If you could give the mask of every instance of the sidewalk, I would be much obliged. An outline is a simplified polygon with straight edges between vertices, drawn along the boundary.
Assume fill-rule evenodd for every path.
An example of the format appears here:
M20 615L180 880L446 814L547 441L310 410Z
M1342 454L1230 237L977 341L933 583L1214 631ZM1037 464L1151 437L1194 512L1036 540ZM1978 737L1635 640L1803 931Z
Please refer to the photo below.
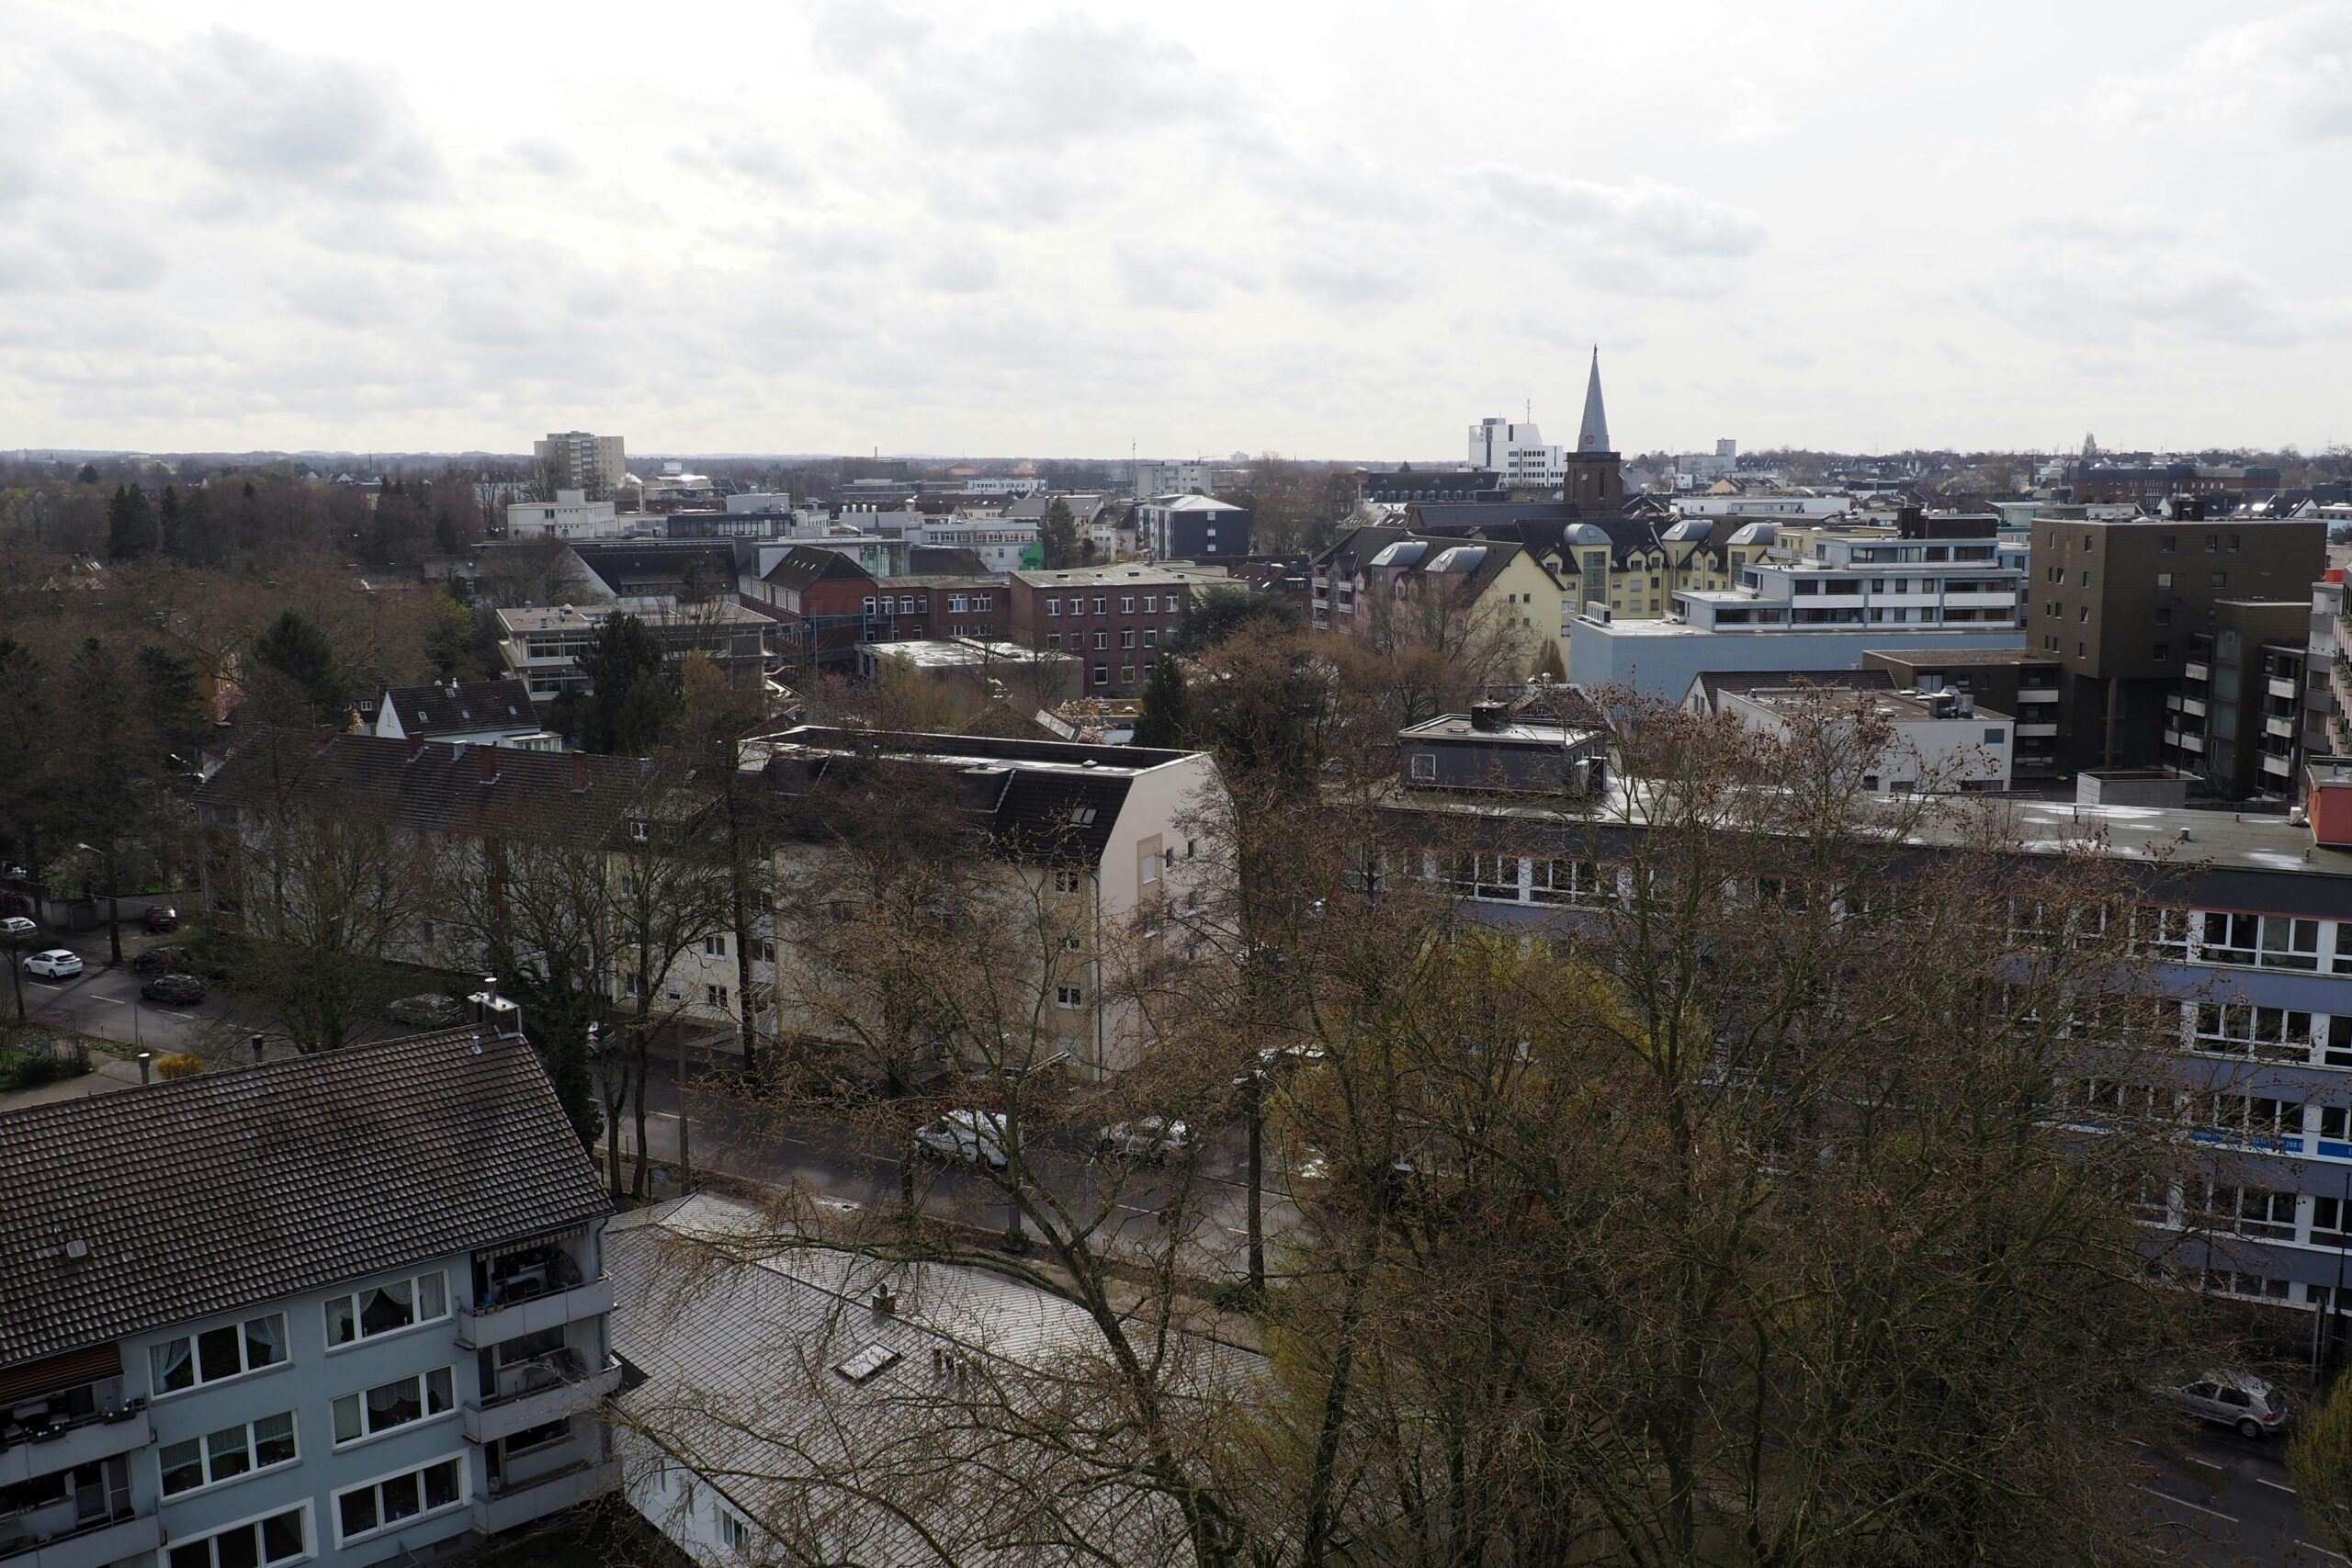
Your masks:
M141 1085L140 1064L95 1051L91 1053L92 1071L82 1076L0 1095L0 1112L77 1099Z

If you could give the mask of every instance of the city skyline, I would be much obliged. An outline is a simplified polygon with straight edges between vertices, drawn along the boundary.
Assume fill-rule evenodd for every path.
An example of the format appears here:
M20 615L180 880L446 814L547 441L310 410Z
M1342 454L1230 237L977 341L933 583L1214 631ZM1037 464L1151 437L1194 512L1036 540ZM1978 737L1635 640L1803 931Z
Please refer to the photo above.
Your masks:
M2352 138L2335 69L2352 45L2352 5L2261 6L2218 25L2187 5L1982 7L1961 21L1884 16L1857 5L1737 11L1699 4L1565 21L1533 9L1187 10L822 6L791 17L687 7L658 39L593 6L569 28L426 6L388 39L364 17L258 4L177 8L32 6L0 79L0 444L145 450L458 450L514 446L550 428L622 429L642 452L1226 453L1443 459L1467 421L1527 411L1555 442L1572 435L1591 344L1600 344L1618 444L1628 451L1774 447L2070 450L2088 429L2120 448L2316 447L2349 438L2330 372L2352 333L2352 293L2333 264L2352 221L2319 201Z

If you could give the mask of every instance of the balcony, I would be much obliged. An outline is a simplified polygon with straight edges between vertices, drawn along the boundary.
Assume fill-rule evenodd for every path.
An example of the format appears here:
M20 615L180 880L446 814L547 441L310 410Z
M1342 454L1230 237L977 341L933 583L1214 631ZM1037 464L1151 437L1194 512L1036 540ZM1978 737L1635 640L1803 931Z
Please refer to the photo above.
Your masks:
M2204 736L2195 734L2184 734L2180 737L2179 743L2184 750L2201 754L2206 750L2206 743Z
M2056 703L2060 697L2056 688L2032 687L2020 687L2017 694L2017 700L2021 704Z
M2003 591L1999 592L1947 592L1942 601L1947 607L2010 608L2018 604L2018 595L2013 592Z
M0 1488L20 1483L37 1475L53 1474L147 1447L153 1441L152 1424L142 1400L135 1407L87 1414L53 1425L34 1427L13 1422L0 1434ZM109 1380L119 1397L120 1379Z
M2291 701L2300 698L2301 689L2295 681L2273 677L2267 681L2266 687L2268 695Z
M159 1549L163 1541L160 1522L151 1505L143 1513L119 1508L112 1516L84 1524L74 1523L69 1513L63 1529L47 1536L13 1517L0 1517L0 1562L10 1568L99 1568L127 1558L140 1558Z
M2292 772L2290 758L2265 752L2261 758L2261 767L2263 772L2283 778L2290 776Z
M2199 682L2209 682L2211 676L2210 663L2201 660L2190 660L2184 665L2184 679Z
M610 1314L614 1301L614 1288L608 1276L597 1280L485 1307L460 1307L458 1313L456 1340L462 1348L474 1349Z
M2021 739L2048 737L2054 738L2059 727L2053 722L2019 721L2015 726L2015 734Z
M2267 715L2264 725L2264 733L2268 736L2291 739L2296 732L2295 721L2291 718Z
M2202 717L2207 715L2208 706L2206 700L2201 697L2184 695L2179 698L2179 707L2182 712L2194 716Z
M617 1358L608 1358L604 1366L590 1371L568 1350L560 1355L503 1370L499 1375L500 1392L494 1396L466 1404L460 1414L466 1438L477 1443L488 1442L567 1416L587 1413L618 1386L622 1371Z
M470 1505L474 1528L485 1534L495 1534L561 1510L618 1485L620 1468L616 1459L591 1460L535 1480L515 1483L492 1495L477 1495Z

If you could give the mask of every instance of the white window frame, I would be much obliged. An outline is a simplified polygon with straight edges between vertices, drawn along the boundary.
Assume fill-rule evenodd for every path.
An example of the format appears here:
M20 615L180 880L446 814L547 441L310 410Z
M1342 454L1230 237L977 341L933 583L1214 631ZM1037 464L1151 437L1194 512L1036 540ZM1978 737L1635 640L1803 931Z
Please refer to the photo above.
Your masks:
M721 1546L731 1552L744 1550L750 1532L750 1525L723 1504L717 1511L717 1535Z
M435 1269L386 1279L327 1299L321 1305L330 1356L356 1346L382 1339L448 1319L453 1307L446 1269ZM410 1286L412 1317L408 1323L369 1333L362 1327L360 1299L365 1293L401 1283ZM423 1285L427 1280L436 1281L441 1298L440 1311L426 1316L422 1313ZM336 1339L335 1306L341 1303L350 1313L351 1338Z
M288 1411L275 1413L157 1448L158 1494L166 1501L178 1502L301 1462L297 1413ZM286 1458L266 1463L257 1462L259 1440L254 1430L263 1421L286 1420L288 1437L296 1450ZM230 1433L243 1434L245 1468L229 1475L214 1474L215 1438ZM201 1479L196 1484L172 1489L167 1478L174 1466L164 1458L170 1450L193 1444L197 1450L196 1464Z
M208 1529L203 1534L187 1539L169 1538L155 1556L159 1564L169 1564L173 1553L200 1545L209 1548L208 1558L216 1565L220 1560L216 1543L221 1536L245 1529L254 1530L257 1553L261 1547L260 1525L290 1514L298 1516L302 1543L296 1554L276 1558L258 1557L264 1568L277 1568L311 1560L318 1554L318 1541L312 1529L310 1500L306 1499L288 1506L273 1507L244 1518ZM177 1494L173 1500L191 1494Z
M470 1501L470 1476L467 1452L459 1450L380 1474L359 1484L336 1489L329 1495L329 1509L337 1546L377 1539L424 1520L444 1517L467 1507ZM393 1520L387 1520L380 1489L384 1484L413 1475L417 1478L420 1510ZM424 1506L423 1480L424 1472L445 1463L455 1465L458 1495L452 1502L437 1506ZM348 1495L375 1491L376 1524L346 1534L343 1522L343 1501Z
M285 1313L279 1312L236 1319L155 1343L149 1347L150 1401L173 1397L270 1371L290 1364L290 1347ZM203 1376L199 1343L204 1337L223 1328L235 1329L240 1366L238 1371L208 1379ZM163 1386L161 1353L173 1345L187 1346L192 1381L184 1387L167 1390ZM255 1364L249 1360L252 1325L276 1321L279 1357L275 1360Z
M714 933L706 936L704 940L704 953L707 957L724 958L728 956L726 935Z
M2189 1049L2199 1054L2289 1063L2309 1062L2317 1039L2312 1013L2307 1010L2229 1001L2188 1003Z
M1076 1010L1083 1006L1083 987L1077 985L1057 983L1056 988L1056 1006L1065 1010Z
M338 1395L330 1403L331 1438L333 1449L337 1452L356 1448L391 1434L405 1432L455 1414L458 1408L455 1367L435 1367L349 1393ZM370 1427L368 1396L378 1390L403 1382L414 1383L419 1416L378 1428ZM340 1438L337 1408L346 1400L356 1401L360 1428L359 1436L348 1438ZM433 1405L435 1374L438 1374L447 1382L443 1393L447 1402L437 1410Z

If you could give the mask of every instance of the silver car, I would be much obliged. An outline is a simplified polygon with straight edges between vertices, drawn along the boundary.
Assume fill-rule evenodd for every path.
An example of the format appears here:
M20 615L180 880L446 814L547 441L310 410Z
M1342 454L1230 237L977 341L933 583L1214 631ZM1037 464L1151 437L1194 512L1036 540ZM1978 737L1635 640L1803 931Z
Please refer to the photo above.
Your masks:
M1008 1167L1006 1120L1002 1113L959 1108L917 1129L912 1135L916 1152L948 1161L1003 1170Z
M1096 1148L1101 1155L1159 1163L1188 1150L1192 1142L1189 1129L1184 1121L1149 1114L1135 1120L1116 1122L1100 1128Z
M2172 1389L2171 1397L2180 1408L2207 1421L2231 1427L2246 1438L2263 1438L2281 1430L2288 1421L2289 1408L2280 1392L2262 1379L2244 1372L2209 1369L2193 1381Z

